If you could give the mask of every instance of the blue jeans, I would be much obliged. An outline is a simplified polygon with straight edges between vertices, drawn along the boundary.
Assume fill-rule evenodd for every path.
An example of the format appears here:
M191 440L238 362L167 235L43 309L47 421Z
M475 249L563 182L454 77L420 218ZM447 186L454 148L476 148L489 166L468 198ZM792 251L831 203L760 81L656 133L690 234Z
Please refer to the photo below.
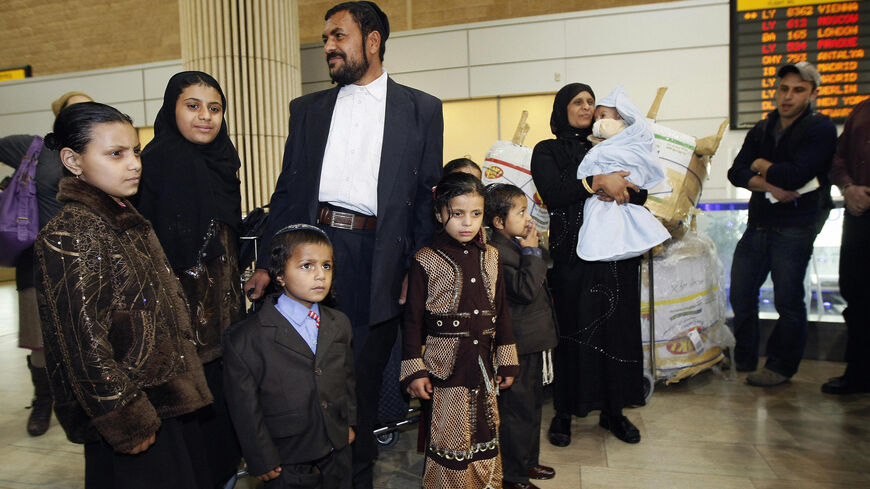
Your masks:
M765 367L789 378L796 372L804 351L807 335L807 315L805 301L804 280L817 230L815 226L790 228L747 228L735 249L731 272L730 302L734 313L734 333L736 338L735 361L745 368L756 369L759 356L760 330L758 314L759 289L770 272L774 287L774 302L779 318L767 343L766 353L768 358Z

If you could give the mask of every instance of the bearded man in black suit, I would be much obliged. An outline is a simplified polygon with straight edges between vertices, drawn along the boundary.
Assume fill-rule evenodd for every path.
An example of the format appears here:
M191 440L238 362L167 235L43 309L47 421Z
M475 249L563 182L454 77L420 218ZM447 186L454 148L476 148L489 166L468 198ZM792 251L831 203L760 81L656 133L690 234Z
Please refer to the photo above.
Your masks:
M353 447L354 487L372 487L372 466L378 450L372 432L378 408L379 391L384 369L397 335L400 313L407 285L406 271L411 254L428 243L434 231L431 190L439 179L442 165L443 119L440 99L392 81L382 66L389 25L386 14L372 1L340 3L326 13L323 33L324 53L335 87L294 99L290 105L290 128L284 154L283 168L270 202L270 218L264 236L269 237L284 226L297 223L316 224L326 231L334 245L336 307L351 318L357 381L358 423ZM269 282L267 253L261 253L257 269L244 288L256 300Z

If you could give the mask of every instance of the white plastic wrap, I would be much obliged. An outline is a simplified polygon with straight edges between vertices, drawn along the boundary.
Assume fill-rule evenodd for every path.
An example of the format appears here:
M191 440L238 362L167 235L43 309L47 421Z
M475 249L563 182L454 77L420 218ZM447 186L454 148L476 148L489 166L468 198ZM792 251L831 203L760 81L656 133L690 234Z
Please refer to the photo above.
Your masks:
M667 379L667 383L675 382L711 367L723 359L722 349L735 346L735 339L725 322L726 301L723 270L713 242L706 236L690 230L684 237L666 242L661 253L653 261L655 349L656 379ZM644 353L645 371L650 371L649 271L648 260L644 260L642 268L641 295L641 324Z
M512 184L523 190L528 200L528 211L534 221L539 232L547 231L549 227L549 215L532 180L530 165L532 154L532 149L509 141L497 140L491 147L487 154L483 167L483 176L482 180L485 185L492 183L501 183Z

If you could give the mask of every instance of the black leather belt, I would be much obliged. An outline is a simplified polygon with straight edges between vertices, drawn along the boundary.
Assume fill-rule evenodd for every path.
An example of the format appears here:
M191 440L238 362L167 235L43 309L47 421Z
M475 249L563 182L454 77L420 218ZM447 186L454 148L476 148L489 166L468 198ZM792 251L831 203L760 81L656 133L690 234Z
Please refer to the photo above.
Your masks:
M327 207L321 207L318 216L318 223L339 229L354 230L376 230L377 218L373 216L368 216L334 210Z

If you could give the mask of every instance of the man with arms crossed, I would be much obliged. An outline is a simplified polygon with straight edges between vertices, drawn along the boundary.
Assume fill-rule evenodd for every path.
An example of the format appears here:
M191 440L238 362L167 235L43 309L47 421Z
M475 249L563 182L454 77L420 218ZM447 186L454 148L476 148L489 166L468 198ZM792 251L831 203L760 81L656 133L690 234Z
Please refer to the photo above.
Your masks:
M334 246L336 306L352 320L357 382L358 422L353 450L354 487L372 487L372 467L377 450L373 432L383 371L397 336L400 311L407 285L406 272L409 255L429 242L434 230L431 190L441 176L443 127L441 101L434 97L391 80L381 65L389 29L387 17L375 3L363 1L338 4L327 12L323 34L324 52L332 80L339 86L297 98L290 103L290 129L285 148L283 168L270 202L270 217L264 234L267 238L286 225L298 223L318 224L328 235ZM266 253L261 253L257 270L244 287L253 299L260 298L269 280Z
M747 384L766 387L785 383L795 374L803 354L807 335L807 317L803 284L814 241L831 207L829 172L836 141L836 128L829 118L813 111L811 104L817 98L820 75L814 66L806 62L782 66L778 71L779 84L776 93L777 108L756 124L747 134L742 148L728 172L731 184L752 190L747 228L735 249L731 273L730 301L734 312L735 358L737 369L743 371L756 370L759 358L760 334L758 311L759 289L770 272L774 286L774 302L779 318L767 343L765 367L747 375Z

